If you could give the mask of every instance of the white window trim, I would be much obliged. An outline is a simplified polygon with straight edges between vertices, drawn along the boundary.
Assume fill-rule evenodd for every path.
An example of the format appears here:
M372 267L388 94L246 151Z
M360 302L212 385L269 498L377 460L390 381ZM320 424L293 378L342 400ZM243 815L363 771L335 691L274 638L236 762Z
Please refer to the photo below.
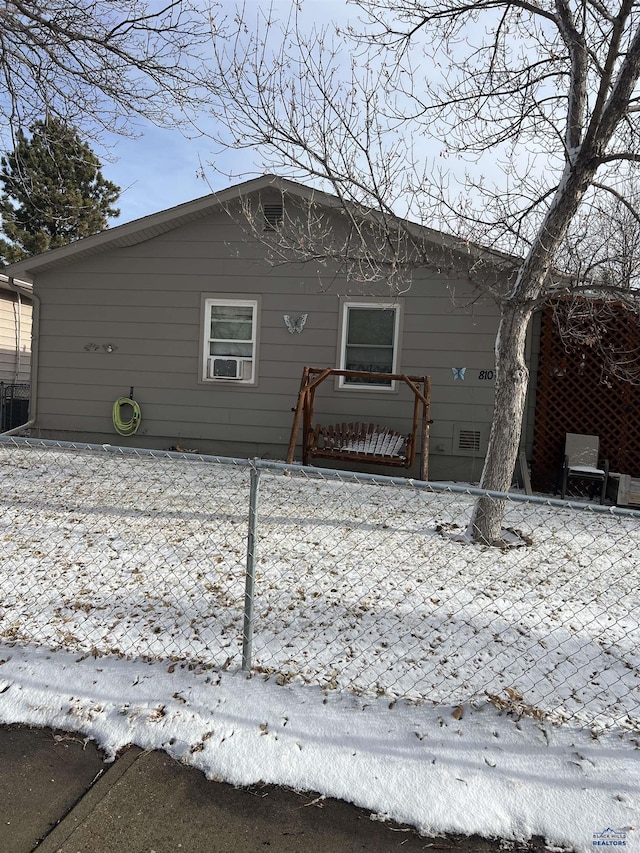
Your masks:
M210 384L229 386L241 385L239 386L255 385L257 381L258 322L259 312L259 301L255 299L214 297L206 297L203 302L203 316L202 320L203 342L201 357L201 381ZM208 376L208 363L210 355L211 308L214 306L229 306L250 307L252 311L252 334L251 374L249 379L230 379ZM228 358L244 358L234 355L229 355ZM225 358L224 354L220 354L215 358Z
M398 373L399 349L401 322L401 304L397 302L353 301L344 301L341 307L341 330L338 359L339 369L346 370L346 352L349 309L354 308L386 310L395 310L392 367L391 373ZM390 385L379 385L371 384L361 385L345 382L346 378L340 375L337 388L352 391L363 392L370 391L395 391L397 383L393 380Z

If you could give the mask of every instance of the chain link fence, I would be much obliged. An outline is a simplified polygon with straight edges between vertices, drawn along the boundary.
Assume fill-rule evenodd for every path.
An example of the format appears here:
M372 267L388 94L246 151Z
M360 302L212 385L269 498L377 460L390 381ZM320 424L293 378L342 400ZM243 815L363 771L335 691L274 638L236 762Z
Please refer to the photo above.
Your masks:
M514 712L560 721L571 720L598 730L619 726L640 731L640 512L509 494L504 524L510 543L501 548L468 544L464 534L478 490L242 459L0 438L2 525L0 532L0 642L39 645L97 657L108 655L168 660L199 668L248 669L287 682L308 684L449 705L488 701Z

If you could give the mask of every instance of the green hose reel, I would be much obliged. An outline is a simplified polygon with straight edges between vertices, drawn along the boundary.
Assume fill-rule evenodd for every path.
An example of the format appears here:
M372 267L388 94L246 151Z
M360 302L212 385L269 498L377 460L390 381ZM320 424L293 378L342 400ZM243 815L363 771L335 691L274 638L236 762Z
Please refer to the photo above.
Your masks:
M130 397L120 397L113 405L112 415L113 425L117 433L123 436L129 436L135 434L139 427L141 419L141 409L137 402ZM130 413L122 413L125 408L130 408Z

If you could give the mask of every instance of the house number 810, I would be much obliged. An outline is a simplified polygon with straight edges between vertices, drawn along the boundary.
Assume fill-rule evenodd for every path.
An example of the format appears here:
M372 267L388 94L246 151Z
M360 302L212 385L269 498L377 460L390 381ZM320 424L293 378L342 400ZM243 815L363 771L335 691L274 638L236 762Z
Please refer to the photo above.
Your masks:
M479 380L494 380L494 370L480 370L478 376Z

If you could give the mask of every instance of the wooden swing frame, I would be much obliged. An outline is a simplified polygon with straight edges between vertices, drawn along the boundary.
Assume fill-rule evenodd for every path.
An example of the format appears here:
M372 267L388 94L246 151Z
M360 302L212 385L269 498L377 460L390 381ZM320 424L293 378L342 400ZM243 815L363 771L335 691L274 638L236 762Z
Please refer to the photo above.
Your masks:
M299 430L302 422L302 463L307 466L315 457L347 462L352 461L396 467L410 468L414 464L417 446L419 423L422 422L421 439L420 480L428 480L428 464L431 384L431 377L326 368L305 367L303 371L287 454L287 463L293 463ZM331 376L390 382L404 382L414 394L412 430L408 435L377 424L365 423L343 423L326 426L313 423L316 392L321 383Z

